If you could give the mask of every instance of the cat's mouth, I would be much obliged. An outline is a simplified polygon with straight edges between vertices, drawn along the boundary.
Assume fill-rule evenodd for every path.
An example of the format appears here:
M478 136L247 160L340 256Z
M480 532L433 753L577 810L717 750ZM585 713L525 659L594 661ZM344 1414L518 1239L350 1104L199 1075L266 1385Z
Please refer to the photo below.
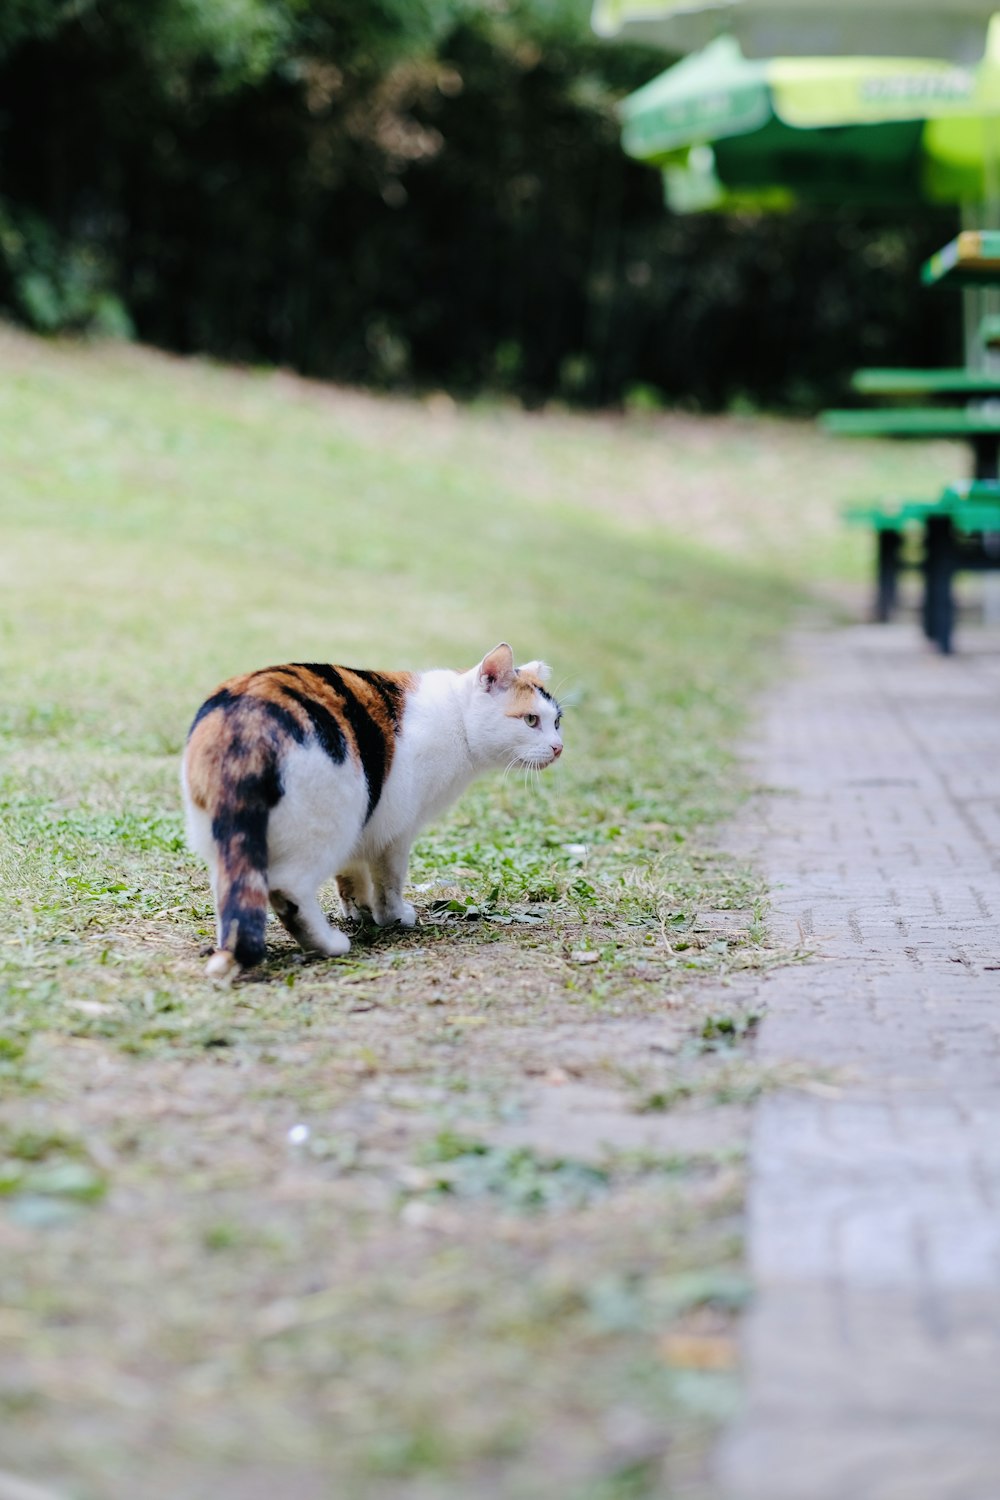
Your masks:
M551 753L546 759L523 759L520 763L522 769L543 770L553 765L561 752Z

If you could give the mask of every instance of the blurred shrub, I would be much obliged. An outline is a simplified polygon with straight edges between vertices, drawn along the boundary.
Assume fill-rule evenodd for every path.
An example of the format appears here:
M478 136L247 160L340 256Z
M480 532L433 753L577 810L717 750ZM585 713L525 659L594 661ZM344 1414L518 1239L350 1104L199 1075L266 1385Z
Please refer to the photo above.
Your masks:
M837 394L847 370L878 361L931 362L956 355L955 306L919 301L918 264L953 228L941 215L891 221L855 214L678 219L664 212L657 175L626 161L619 148L614 101L662 68L660 55L605 46L589 36L584 0L80 0L8 0L0 9L0 305L41 331L110 326L173 349L296 367L305 373L382 385L509 391L526 402L615 403L645 386L662 400L722 408L734 400L808 408Z
M20 314L30 327L42 332L69 331L116 338L132 338L133 330L129 315L114 289L115 275L98 242L62 243L48 222L32 211L12 209L0 202L0 288L9 307Z

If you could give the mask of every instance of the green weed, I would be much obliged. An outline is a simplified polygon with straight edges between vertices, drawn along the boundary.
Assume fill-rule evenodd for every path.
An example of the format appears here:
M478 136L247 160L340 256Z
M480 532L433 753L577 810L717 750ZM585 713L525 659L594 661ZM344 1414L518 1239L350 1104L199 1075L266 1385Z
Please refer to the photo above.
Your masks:
M421 1155L420 1160L434 1168L428 1191L461 1199L476 1199L484 1196L497 1198L508 1208L524 1211L580 1207L607 1191L611 1180L608 1169L564 1158L545 1159L528 1148L497 1148L443 1131Z

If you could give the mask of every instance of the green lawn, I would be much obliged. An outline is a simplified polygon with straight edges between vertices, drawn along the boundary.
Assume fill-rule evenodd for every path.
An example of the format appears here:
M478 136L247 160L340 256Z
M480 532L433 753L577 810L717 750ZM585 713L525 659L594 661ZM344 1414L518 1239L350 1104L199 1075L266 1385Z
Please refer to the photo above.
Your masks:
M837 444L803 423L680 416L631 421L386 399L127 348L47 344L0 330L0 447L3 453L0 922L0 1402L5 1467L75 1500L281 1496L617 1500L705 1494L704 1439L734 1399L732 1324L740 1303L740 1160L747 1104L766 1083L744 1046L753 1029L738 974L766 963L765 892L711 848L711 825L737 808L742 788L733 753L749 704L778 668L780 635L812 583L860 593L865 543L840 531L838 503L950 476L962 463L951 448ZM411 873L422 924L414 933L363 934L346 961L304 964L278 928L260 974L227 990L204 981L199 951L212 935L207 878L182 845L176 762L198 702L226 675L281 660L327 660L368 667L470 666L503 637L521 658L546 657L566 707L563 761L538 782L485 782L419 844Z

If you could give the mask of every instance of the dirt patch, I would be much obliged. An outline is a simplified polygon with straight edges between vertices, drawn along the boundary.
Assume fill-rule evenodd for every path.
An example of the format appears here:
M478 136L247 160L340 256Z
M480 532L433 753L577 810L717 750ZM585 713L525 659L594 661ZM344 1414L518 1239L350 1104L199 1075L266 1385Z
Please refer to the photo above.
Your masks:
M535 935L478 942L466 932L430 928L379 945L351 969L302 963L278 944L262 978L204 996L200 1048L185 1031L144 1038L117 1023L113 985L101 999L65 1002L78 1036L37 1036L29 1055L45 1092L24 1083L0 1105L7 1188L2 1225L7 1309L0 1320L7 1466L73 1496L248 1496L275 1482L286 1495L478 1496L702 1493L701 1441L733 1396L732 1325L740 1304L740 1163L748 1106L717 1103L716 1085L733 1060L704 1044L704 1019L732 1000L708 986L682 996L663 974L642 984L534 950ZM93 1189L82 1195L52 1169L82 1164ZM712 1339L694 1325L711 1310Z

